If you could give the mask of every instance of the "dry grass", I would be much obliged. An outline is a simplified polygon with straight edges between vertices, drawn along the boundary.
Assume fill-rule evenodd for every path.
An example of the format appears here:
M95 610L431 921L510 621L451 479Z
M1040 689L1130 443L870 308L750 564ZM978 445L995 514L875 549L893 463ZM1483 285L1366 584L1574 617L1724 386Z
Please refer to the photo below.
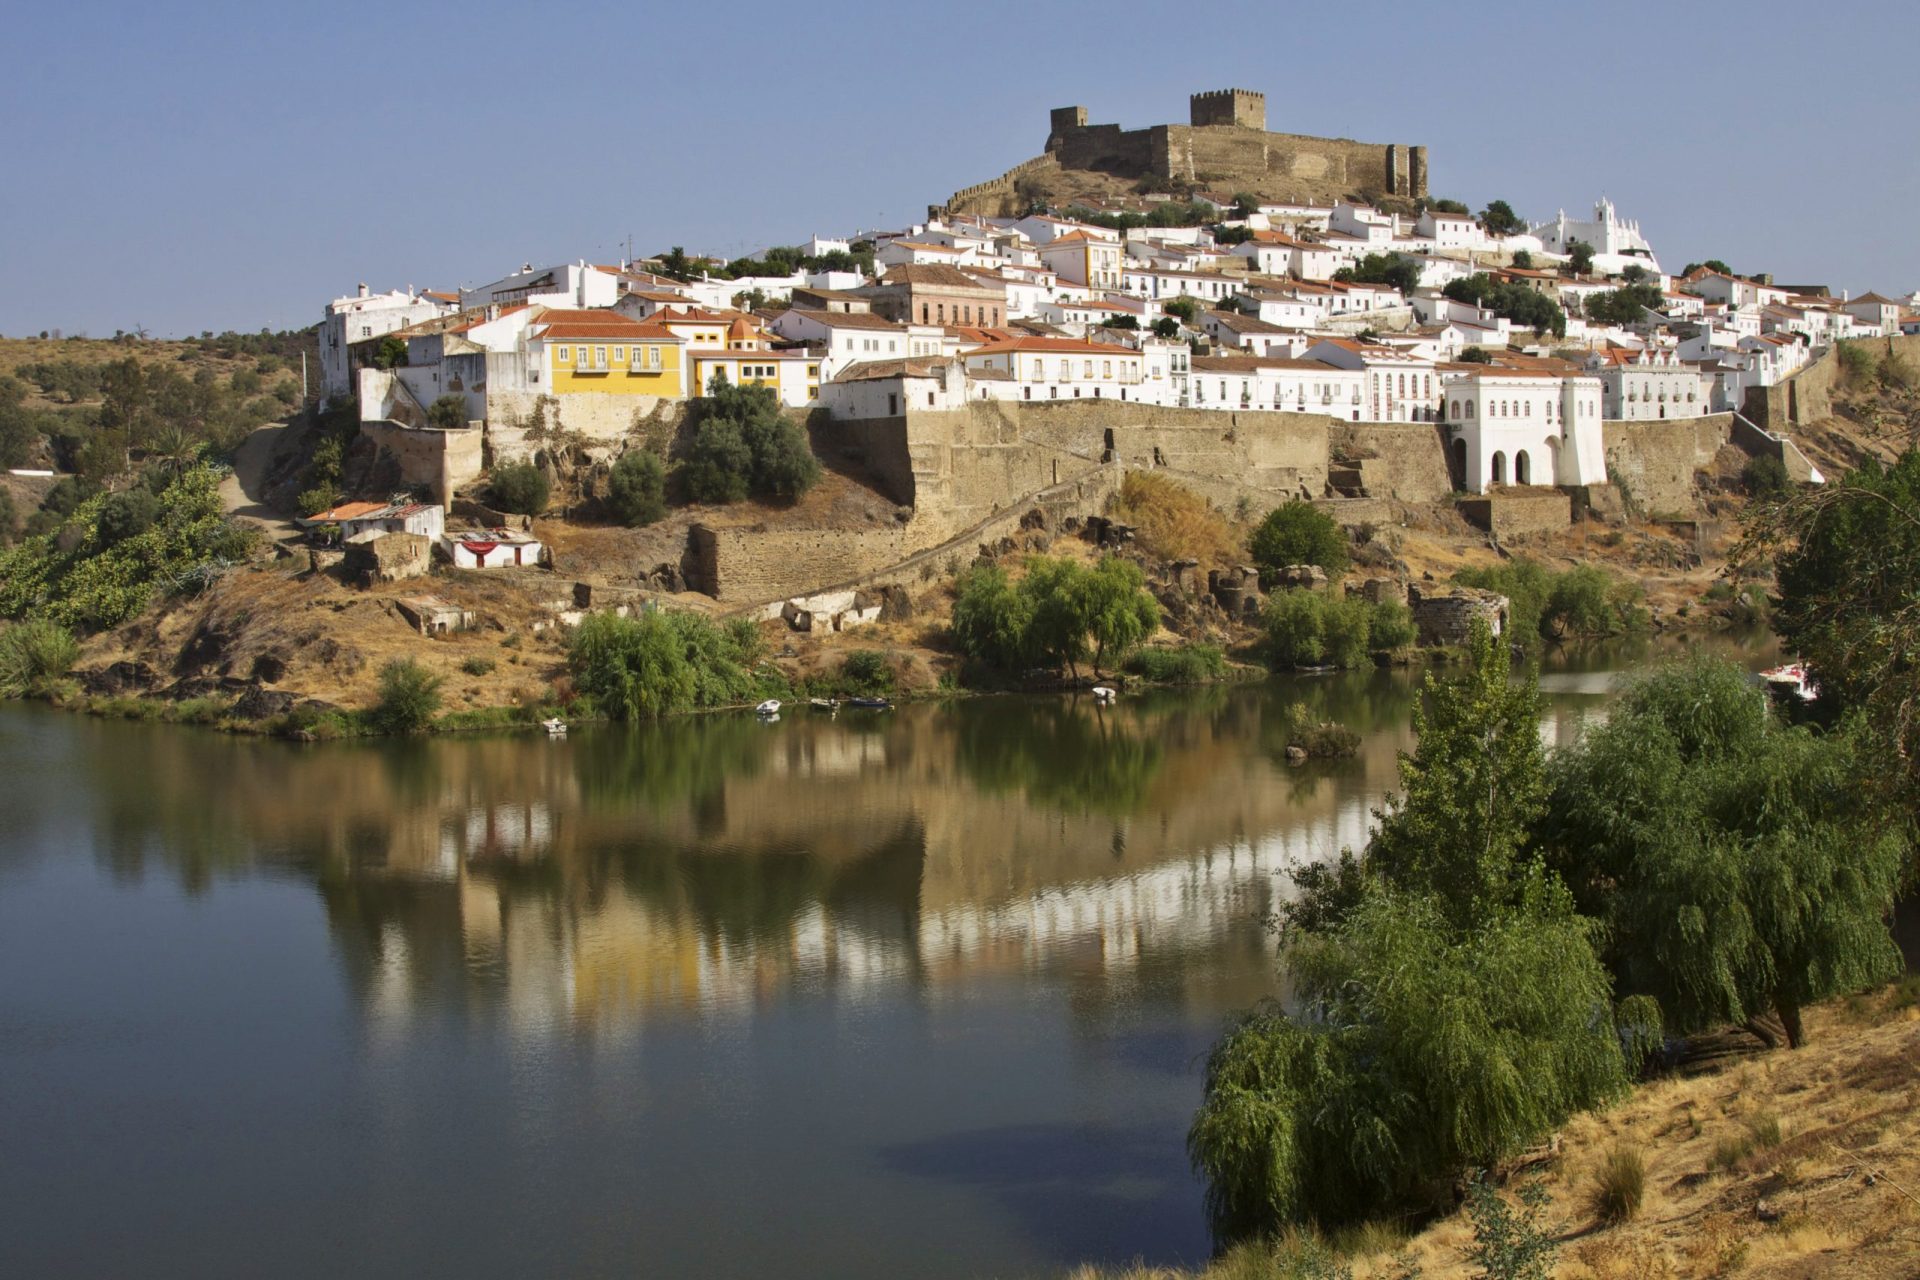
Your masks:
M1163 560L1194 559L1203 568L1233 565L1245 559L1245 533L1198 495L1166 477L1150 473L1130 472L1125 476L1120 492L1111 500L1108 511L1113 518L1135 527L1137 544L1151 556Z
M1809 1044L1801 1050L1721 1056L1699 1074L1656 1080L1610 1111L1577 1116L1563 1129L1561 1153L1542 1175L1552 1200L1547 1219L1561 1235L1556 1280L1675 1280L1736 1275L1760 1280L1844 1276L1852 1280L1910 1280L1920 1273L1920 1002L1920 983L1911 982L1849 1001L1835 1001L1808 1012ZM1462 1254L1471 1229L1458 1213L1433 1223L1405 1244L1350 1258L1356 1280L1386 1280L1411 1260L1426 1280L1469 1280L1474 1271ZM1624 1151L1639 1157L1643 1184L1636 1213L1612 1224L1595 1206L1596 1190ZM1237 1254L1202 1274L1205 1280L1287 1275L1283 1269L1253 1270ZM1175 1279L1181 1272L1140 1270L1108 1275ZM1102 1273L1083 1270L1081 1280L1098 1280Z
M1605 1225L1616 1225L1632 1220L1639 1212L1644 1197L1646 1176L1645 1162L1638 1146L1615 1145L1604 1154L1595 1170L1589 1197L1589 1206L1595 1218Z

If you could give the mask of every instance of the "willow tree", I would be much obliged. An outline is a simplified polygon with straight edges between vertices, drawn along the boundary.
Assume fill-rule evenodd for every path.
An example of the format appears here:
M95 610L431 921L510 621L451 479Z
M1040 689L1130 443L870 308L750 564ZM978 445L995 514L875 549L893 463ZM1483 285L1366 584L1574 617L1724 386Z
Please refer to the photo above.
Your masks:
M1790 1046L1803 1042L1800 1011L1806 1003L1883 980L1899 970L1887 920L1907 853L1907 827L1861 787L1860 738L1847 729L1824 734L1780 725L1739 667L1703 660L1654 674L1627 690L1606 723L1555 757L1543 843L1584 913L1603 923L1606 957L1623 993L1653 996L1669 1029L1686 1032L1730 1022L1744 1025L1769 1044L1778 1038L1767 1016L1775 1014Z

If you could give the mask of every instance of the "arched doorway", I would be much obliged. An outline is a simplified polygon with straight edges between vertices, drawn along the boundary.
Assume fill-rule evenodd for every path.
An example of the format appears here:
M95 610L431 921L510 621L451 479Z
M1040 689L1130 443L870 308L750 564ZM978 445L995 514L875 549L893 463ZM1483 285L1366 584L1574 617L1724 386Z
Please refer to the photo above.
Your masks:
M1468 457L1467 441L1463 438L1457 438L1452 441L1451 449L1452 471L1455 484L1463 490L1471 488L1467 471Z
M1559 441L1551 438L1546 441L1546 448L1548 455L1548 466L1553 483L1560 483L1559 452Z
M1492 455L1491 466L1491 482L1496 485L1504 485L1507 481L1507 474L1506 470L1507 460L1504 451L1497 451Z
M1531 485L1530 466L1530 459L1526 450L1517 451L1514 459L1515 483L1522 486Z

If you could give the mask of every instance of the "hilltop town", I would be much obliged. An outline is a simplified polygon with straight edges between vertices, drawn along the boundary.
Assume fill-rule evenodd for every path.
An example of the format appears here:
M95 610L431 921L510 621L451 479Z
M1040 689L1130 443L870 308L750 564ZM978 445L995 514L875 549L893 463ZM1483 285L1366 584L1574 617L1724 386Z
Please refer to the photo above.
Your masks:
M1067 107L1052 113L1043 156L935 205L913 226L819 234L731 260L672 250L622 262L525 263L488 281L442 290L356 288L322 306L310 411L238 451L232 501L317 581L373 595L408 636L543 627L650 601L827 635L897 620L968 564L1047 547L1064 531L1139 560L1170 621L1226 642L1261 606L1242 541L1252 520L1290 499L1312 503L1352 536L1371 593L1432 600L1454 571L1528 547L1570 563L1612 557L1671 621L1710 585L1752 463L1784 483L1812 483L1874 451L1871 433L1835 408L1842 349L1872 343L1897 369L1920 326L1919 298L1860 295L1708 263L1663 264L1643 227L1608 202L1530 222L1496 199L1478 211L1432 194L1427 148L1269 133L1261 94L1229 90L1193 96L1191 123L1125 131ZM793 484L763 483L759 458L701 444L702 410L721 388L753 388L794 431ZM1228 531L1201 548L1131 545L1119 494L1142 473L1173 487ZM152 634L102 656L178 664ZM351 662L308 677L309 691L361 669ZM300 672L298 644L266 667Z

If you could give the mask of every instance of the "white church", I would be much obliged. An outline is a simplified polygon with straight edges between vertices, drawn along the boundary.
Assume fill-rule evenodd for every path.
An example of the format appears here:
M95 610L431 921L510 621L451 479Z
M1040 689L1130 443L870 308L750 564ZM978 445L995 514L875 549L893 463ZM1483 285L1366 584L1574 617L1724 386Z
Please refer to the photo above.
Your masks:
M1596 270L1616 275L1630 265L1639 265L1651 273L1660 274L1661 270L1651 246L1642 233L1638 222L1619 219L1611 201L1603 197L1595 206L1592 220L1570 219L1563 208L1553 220L1530 227L1531 234L1540 240L1546 252L1561 256L1570 256L1573 242L1583 242L1592 248Z

